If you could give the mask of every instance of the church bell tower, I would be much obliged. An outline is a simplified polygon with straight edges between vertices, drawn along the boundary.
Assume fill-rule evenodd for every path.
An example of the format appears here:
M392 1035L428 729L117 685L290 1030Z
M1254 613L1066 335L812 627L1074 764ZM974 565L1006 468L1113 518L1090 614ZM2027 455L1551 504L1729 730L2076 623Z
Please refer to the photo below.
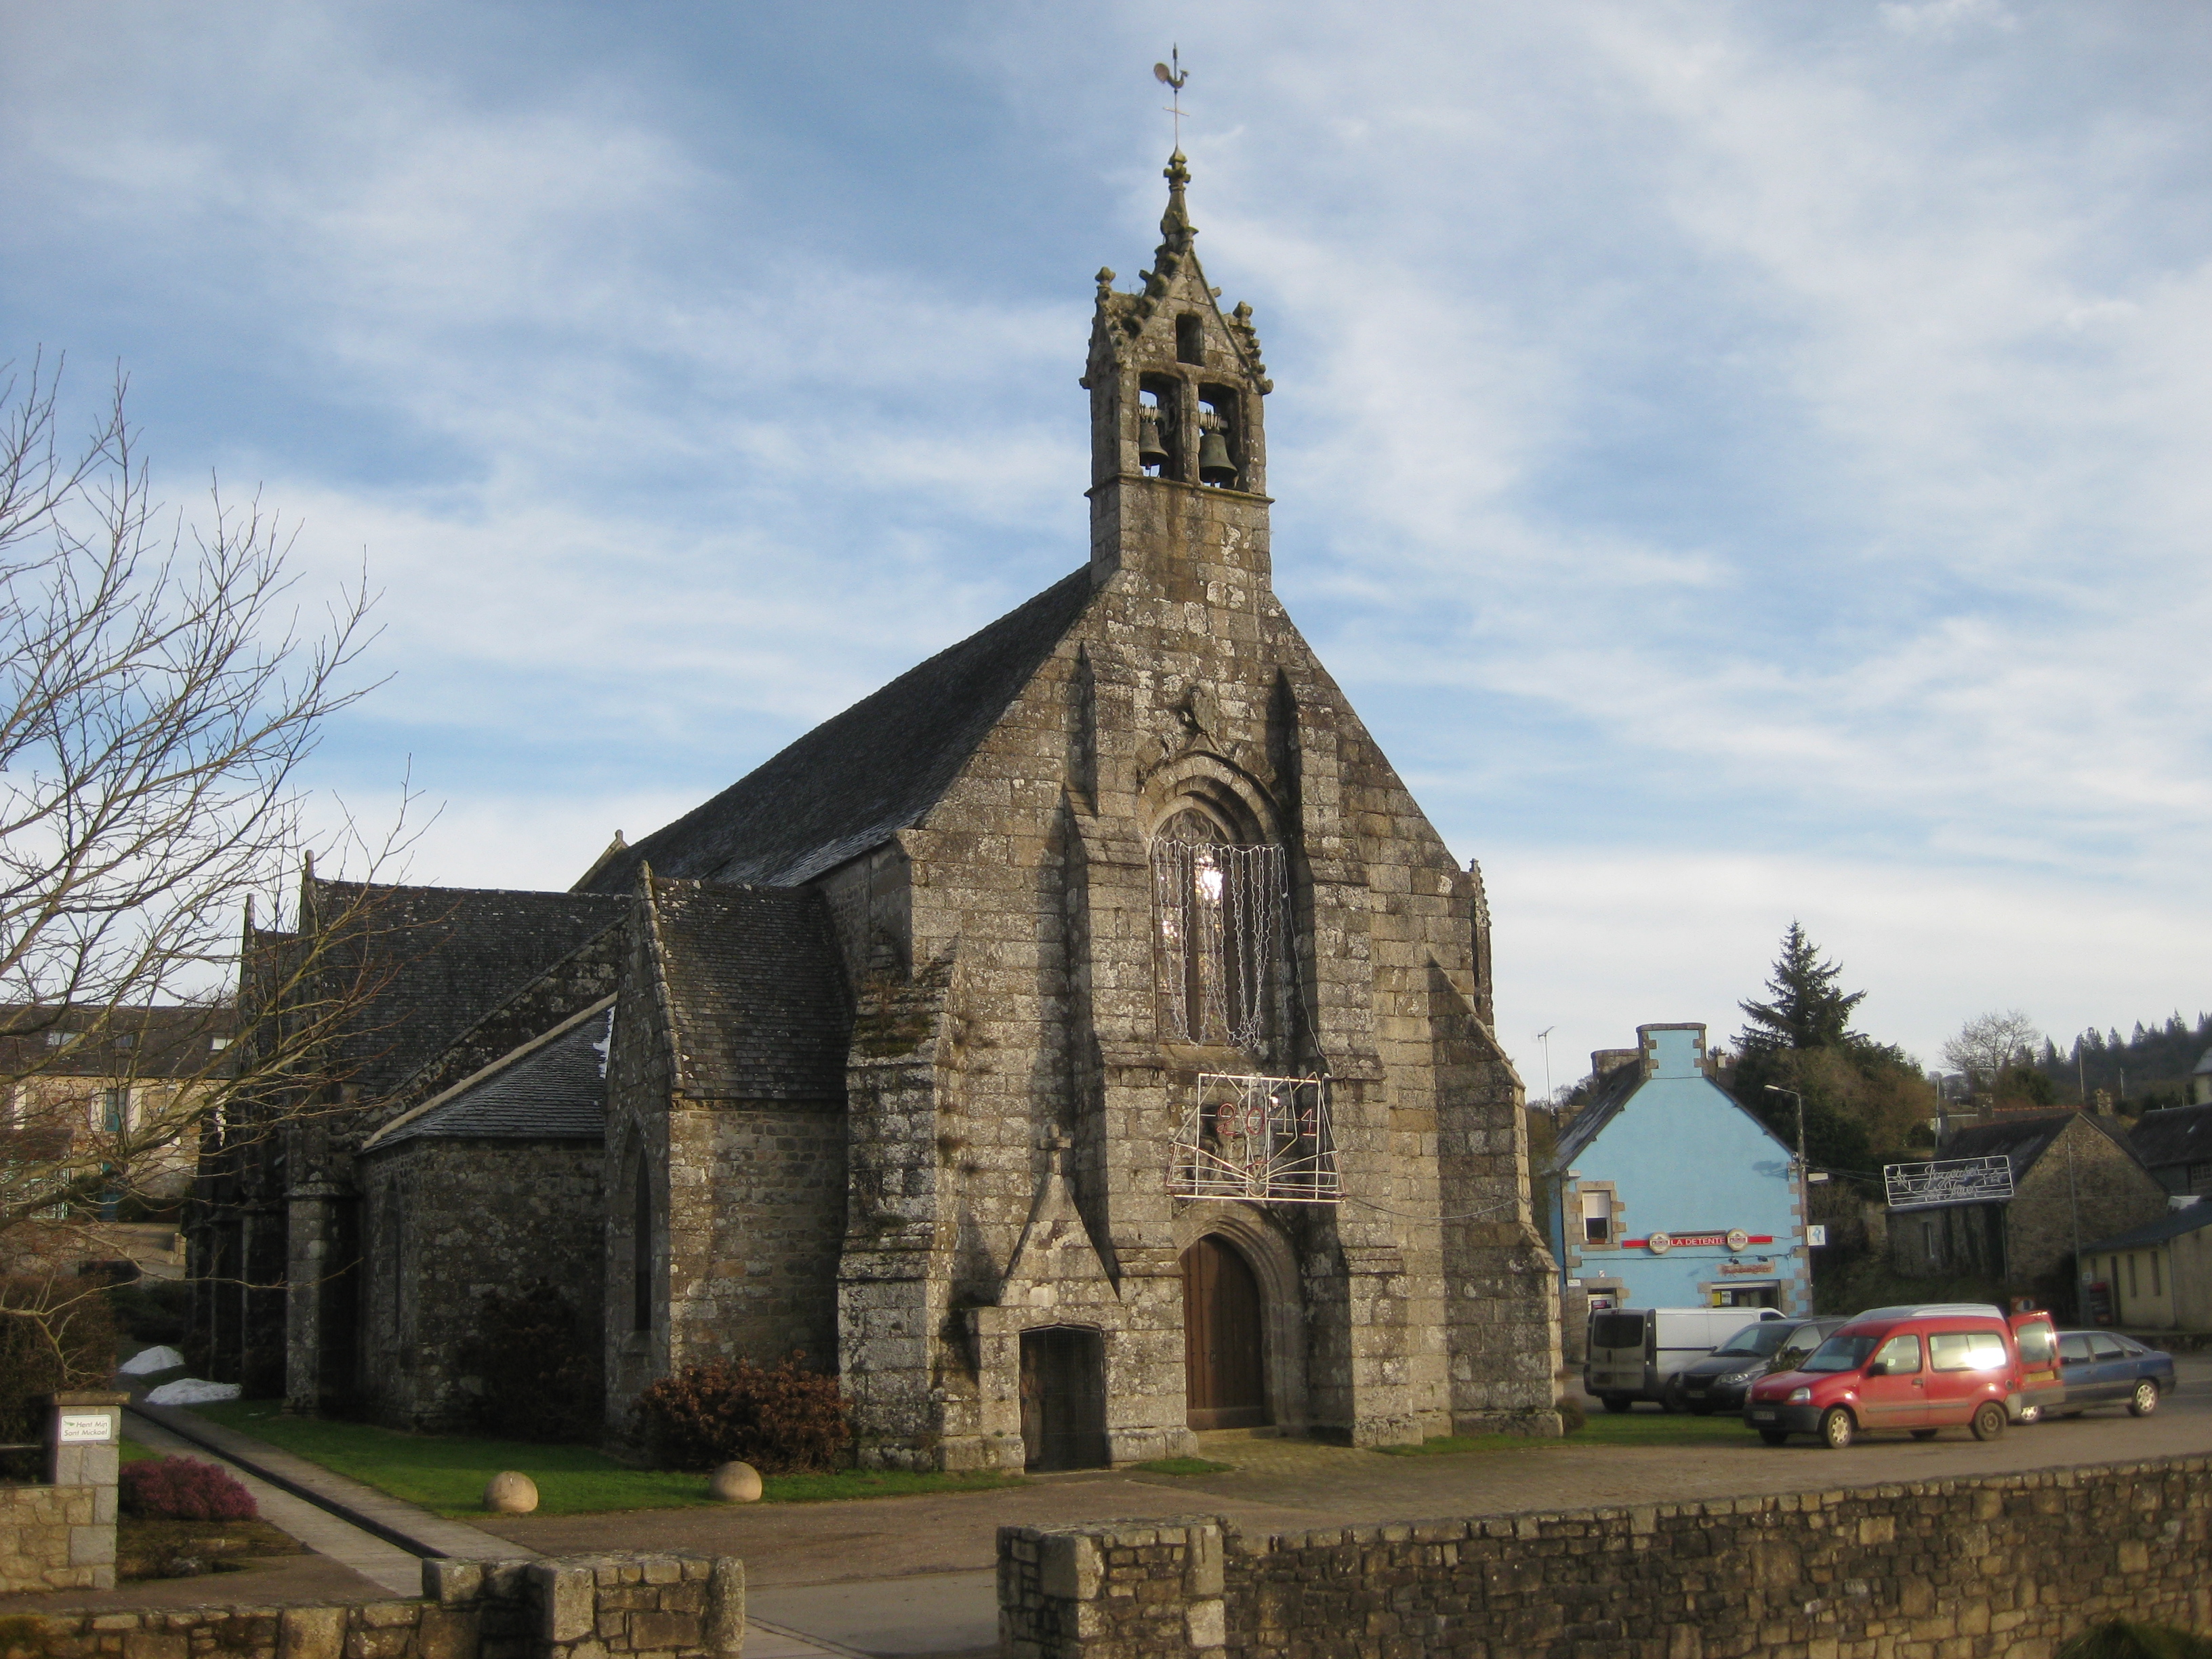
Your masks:
M1243 609L1271 580L1262 398L1270 391L1249 304L1224 313L1196 257L1185 193L1191 175L1178 148L1164 173L1170 186L1158 250L1136 294L1116 292L1111 270L1101 270L1087 371L1081 382L1091 392L1092 424L1091 573L1099 586L1120 574L1176 599L1211 600Z

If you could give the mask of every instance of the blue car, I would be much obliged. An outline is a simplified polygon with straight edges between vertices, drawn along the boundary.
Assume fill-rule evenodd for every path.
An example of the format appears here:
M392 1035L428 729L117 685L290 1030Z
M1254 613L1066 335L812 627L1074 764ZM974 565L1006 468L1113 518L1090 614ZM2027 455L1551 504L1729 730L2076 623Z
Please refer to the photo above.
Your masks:
M2124 1335L2104 1331L2065 1331L2058 1333L2058 1351L2064 1395L2062 1415L2077 1418L2086 1407L2122 1404L2136 1417L2149 1416L2157 1408L2160 1397L2177 1385L2172 1357Z

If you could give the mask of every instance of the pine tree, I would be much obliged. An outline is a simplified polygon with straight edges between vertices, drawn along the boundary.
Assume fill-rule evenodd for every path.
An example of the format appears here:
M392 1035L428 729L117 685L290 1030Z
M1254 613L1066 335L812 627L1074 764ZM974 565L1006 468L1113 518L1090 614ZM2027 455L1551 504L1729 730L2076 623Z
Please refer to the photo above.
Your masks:
M1799 922L1793 921L1781 942L1781 951L1766 986L1773 999L1771 1002L1746 1001L1738 1005L1752 1021L1737 1038L1740 1049L1748 1054L1832 1047L1844 1043L1852 1010L1866 995L1864 990L1845 994L1836 988L1841 971L1838 963L1820 961L1818 947L1808 938Z

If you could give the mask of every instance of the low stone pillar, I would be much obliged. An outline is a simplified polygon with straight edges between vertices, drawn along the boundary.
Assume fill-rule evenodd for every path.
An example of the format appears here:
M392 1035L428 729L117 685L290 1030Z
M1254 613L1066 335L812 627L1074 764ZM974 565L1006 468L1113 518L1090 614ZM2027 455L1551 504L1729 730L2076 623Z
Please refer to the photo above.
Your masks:
M998 1534L1000 1650L1004 1659L1159 1659L1163 1656L1219 1659L1226 1643L1223 1522L1209 1516L1178 1520L1058 1528L1001 1527Z
M72 1517L69 1537L69 1565L89 1570L89 1589L114 1589L121 1413L129 1395L104 1389L58 1392L50 1396L47 1431L49 1480L53 1487L86 1489L90 1498L88 1518L80 1522Z
M548 1558L525 1561L427 1560L423 1566L424 1595L441 1613L460 1620L442 1646L423 1638L423 1659L472 1659L478 1654L526 1652L532 1659L618 1659L650 1654L659 1659L742 1659L744 1622L744 1579L742 1562L734 1558L672 1553Z

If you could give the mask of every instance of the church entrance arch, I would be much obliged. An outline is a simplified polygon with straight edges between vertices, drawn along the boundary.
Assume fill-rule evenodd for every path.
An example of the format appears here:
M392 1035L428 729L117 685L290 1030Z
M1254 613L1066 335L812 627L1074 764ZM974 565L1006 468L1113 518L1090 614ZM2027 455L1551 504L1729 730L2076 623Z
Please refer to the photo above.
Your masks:
M1261 1289L1251 1267L1233 1244L1216 1233L1199 1237L1182 1255L1188 1425L1195 1430L1256 1427L1269 1423Z
M1103 1467L1109 1463L1102 1337L1097 1330L1083 1327L1053 1326L1024 1331L1020 1337L1018 1386L1026 1468L1037 1471Z

